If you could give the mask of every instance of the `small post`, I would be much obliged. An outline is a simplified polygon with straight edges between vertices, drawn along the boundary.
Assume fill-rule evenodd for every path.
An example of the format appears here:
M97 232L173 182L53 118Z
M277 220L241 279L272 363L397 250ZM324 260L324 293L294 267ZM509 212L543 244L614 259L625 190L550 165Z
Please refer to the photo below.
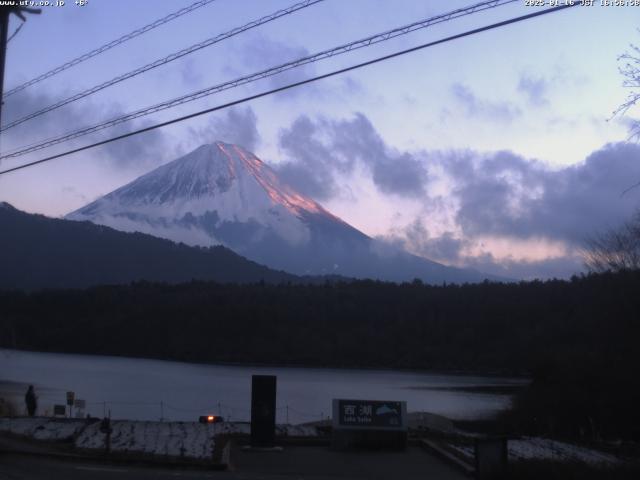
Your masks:
M111 450L111 436L112 430L110 416L110 411L109 413L109 417L104 417L100 425L100 430L105 436L105 454L109 454Z
M66 392L67 405L69 408L69 418L73 418L73 407L75 399L75 392L71 391Z

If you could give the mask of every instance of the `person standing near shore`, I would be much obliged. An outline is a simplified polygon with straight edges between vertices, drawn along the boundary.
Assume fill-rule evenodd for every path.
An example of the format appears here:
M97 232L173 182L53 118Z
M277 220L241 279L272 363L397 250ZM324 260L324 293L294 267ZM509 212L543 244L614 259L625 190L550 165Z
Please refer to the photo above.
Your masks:
M28 414L30 417L34 417L37 407L37 398L35 394L33 385L30 385L25 395L25 401Z

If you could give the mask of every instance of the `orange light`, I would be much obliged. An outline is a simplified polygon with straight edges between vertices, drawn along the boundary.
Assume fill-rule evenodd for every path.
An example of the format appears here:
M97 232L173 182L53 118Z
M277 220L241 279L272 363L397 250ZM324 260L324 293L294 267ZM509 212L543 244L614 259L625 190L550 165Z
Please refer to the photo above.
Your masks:
M200 418L198 419L199 423L207 424L223 422L223 417L222 417L218 415L203 415L198 417Z

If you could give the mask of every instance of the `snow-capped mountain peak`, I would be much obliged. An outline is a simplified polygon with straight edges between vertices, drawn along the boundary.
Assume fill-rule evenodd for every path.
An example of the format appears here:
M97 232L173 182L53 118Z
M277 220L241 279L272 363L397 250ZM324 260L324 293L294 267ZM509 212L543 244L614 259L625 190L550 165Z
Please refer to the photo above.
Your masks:
M291 244L298 244L309 238L308 221L318 215L330 222L345 223L327 211L315 201L299 193L279 179L273 170L252 153L239 146L217 141L212 144L204 145L176 160L157 168L96 201L68 215L69 220L88 220L126 231L140 231L194 245L227 244L224 233L216 230L227 230L235 223L258 225Z

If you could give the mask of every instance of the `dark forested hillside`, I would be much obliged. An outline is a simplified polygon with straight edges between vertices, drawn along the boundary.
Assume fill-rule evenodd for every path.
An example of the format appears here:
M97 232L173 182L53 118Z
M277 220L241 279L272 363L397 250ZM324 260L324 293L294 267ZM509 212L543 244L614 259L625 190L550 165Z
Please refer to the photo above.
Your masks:
M604 434L609 430L639 435L640 373L640 272L621 272L556 281L509 284L488 283L462 286L428 286L417 282L402 285L365 281L319 285L278 285L258 284L238 286L199 282L177 285L139 283L134 285L33 293L6 292L0 294L0 342L3 347L39 350L165 358L202 362L250 362L328 366L440 369L511 373L532 373L534 380L531 396L518 400L522 411L530 412L528 417L517 419L531 430L556 430L574 434L585 429ZM564 412L561 419L546 419L544 410Z
M40 215L32 215L18 210L5 203L0 204L0 288L9 289L72 288L104 284L122 284L138 280L161 281L172 283L184 282L194 279L241 283L264 281L269 282L294 281L296 277L287 273L275 271L250 261L223 247L196 248L138 233L125 233L87 222L77 222L50 218Z
M581 354L598 355L616 364L635 355L640 327L640 273L621 273L576 278L572 280L505 284L488 283L460 286L430 286L417 282L402 285L369 281L315 285L278 284L228 285L200 282L171 285L149 283L30 293L0 293L0 324L3 347L158 357L210 362L257 362L316 365L500 370L514 372L529 371L558 357L565 358Z

